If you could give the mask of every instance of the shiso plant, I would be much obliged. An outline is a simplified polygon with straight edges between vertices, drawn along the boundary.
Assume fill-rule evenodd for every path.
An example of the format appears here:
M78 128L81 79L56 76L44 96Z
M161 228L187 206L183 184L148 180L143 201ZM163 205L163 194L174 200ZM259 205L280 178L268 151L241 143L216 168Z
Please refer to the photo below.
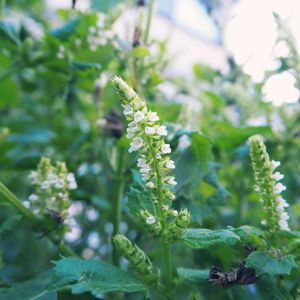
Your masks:
M300 172L299 163L299 105L276 107L263 101L262 83L254 83L232 59L228 58L230 69L226 75L200 63L193 66L193 76L186 78L170 77L164 70L170 60L166 42L155 41L149 32L156 0L132 2L132 25L125 39L112 30L126 10L127 1L92 1L101 11L75 11L81 1L72 1L74 8L61 10L58 17L64 24L54 29L58 23L42 19L44 2L24 1L1 1L0 9L0 300L12 299L21 300L160 299L289 300L300 298L299 208ZM293 74L299 89L299 53L294 39L282 20L275 16L279 30L279 41L284 42L290 50L289 56L279 58L278 70L272 70L266 77L287 70ZM256 119L267 119L263 126L251 126ZM30 16L23 17L30 2Z

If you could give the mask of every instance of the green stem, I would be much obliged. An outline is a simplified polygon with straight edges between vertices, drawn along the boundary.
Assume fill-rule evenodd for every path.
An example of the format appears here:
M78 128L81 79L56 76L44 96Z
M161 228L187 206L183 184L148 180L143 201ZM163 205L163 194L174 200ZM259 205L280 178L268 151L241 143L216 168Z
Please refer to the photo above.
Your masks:
M4 13L6 2L6 0L0 0L0 18L1 20L4 15Z
M119 233L119 229L121 218L121 203L123 194L124 186L124 182L123 171L125 162L126 152L124 146L119 149L118 161L116 173L115 191L113 201L113 236L114 236ZM113 251L113 261L114 265L118 266L119 264L119 257L120 257L118 249L114 246Z
M149 39L151 26L153 16L155 0L150 0L148 12L147 22L146 27L144 38L144 44L147 45Z
M167 221L165 216L163 212L163 208L162 187L162 177L159 166L158 165L156 157L156 154L151 144L151 141L146 140L149 147L153 161L154 161L155 169L157 180L157 191L158 209L160 221L161 222L163 231L164 231L167 226ZM169 244L162 240L163 246L164 257L165 263L165 267L167 286L167 295L166 295L168 299L171 299L172 288L173 286L172 265L171 261L170 248Z
M15 208L26 218L32 222L37 225L40 225L41 227L45 227L45 224L42 223L40 219L39 219L33 214L31 210L24 206L20 200L3 184L0 181L0 195L1 195ZM63 243L58 242L52 235L47 235L47 238L51 240L54 244L56 244L59 249L59 251L62 255L67 256L76 256L74 252L66 245Z

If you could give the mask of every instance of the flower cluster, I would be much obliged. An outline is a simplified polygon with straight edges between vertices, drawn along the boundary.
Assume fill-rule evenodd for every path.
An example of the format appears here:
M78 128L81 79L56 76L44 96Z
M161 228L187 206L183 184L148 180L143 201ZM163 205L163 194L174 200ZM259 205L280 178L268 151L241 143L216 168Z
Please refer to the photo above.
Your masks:
M131 141L129 151L130 153L138 151L139 156L137 165L147 188L151 190L157 189L159 185L163 186L163 197L169 199L173 200L175 197L169 189L170 186L174 186L177 184L174 177L170 173L175 167L174 161L170 159L171 148L169 144L165 143L164 138L168 134L166 127L158 122L159 118L156 112L153 112L148 109L145 102L141 99L139 97L135 91L130 87L119 77L113 77L112 83L121 97L123 102L124 114L128 122L127 136Z
M250 146L250 154L252 162L252 168L253 168L256 186L255 187L255 191L259 193L261 201L264 207L268 219L267 221L271 231L278 230L290 230L287 221L289 217L288 213L284 209L290 205L281 197L281 193L287 188L279 181L284 177L282 174L275 170L281 163L277 161L270 161L266 148L260 136L256 135L249 138Z
M90 50L94 52L98 49L98 47L106 45L108 40L112 38L113 34L112 30L105 28L105 15L103 14L98 14L97 19L98 17L98 19L95 26L91 26L88 28L87 43Z
M57 58L62 59L64 59L66 56L66 50L64 46L62 45L60 45L57 53Z
M77 188L77 184L73 173L69 173L64 162L57 162L55 166L51 165L51 159L43 157L38 165L37 171L31 171L29 178L31 182L35 187L35 193L32 193L24 203L27 207L32 209L35 214L41 216L49 215L49 213L54 212L59 213L62 218L66 217L68 213L67 212L70 205L69 194L69 190L73 190Z
M114 236L113 241L116 246L124 256L130 263L143 279L147 283L151 285L155 285L158 281L158 273L153 266L149 258L137 245L133 243L124 236L120 234Z

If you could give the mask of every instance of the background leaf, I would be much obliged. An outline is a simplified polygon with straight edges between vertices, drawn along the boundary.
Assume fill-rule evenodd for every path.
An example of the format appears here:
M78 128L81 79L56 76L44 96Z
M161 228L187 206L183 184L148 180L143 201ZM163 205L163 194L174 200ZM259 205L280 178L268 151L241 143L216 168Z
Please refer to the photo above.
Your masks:
M269 253L256 251L251 253L246 260L246 267L254 268L257 272L257 276L264 274L276 275L285 274L289 275L290 274L292 269L297 266L292 255L283 256L282 258L278 259L272 257Z
M195 249L201 249L220 244L225 244L232 245L239 241L240 241L240 237L231 231L229 230L213 230L201 228L197 229L187 229L183 236L183 242L189 247Z
M78 258L70 257L55 262L56 266L55 268L56 274L51 283L47 286L48 290L65 289L71 289L72 293L79 294L89 291L94 295L101 293L115 291L135 292L140 291L144 291L147 289L140 280L121 270L107 263L94 260L83 260Z

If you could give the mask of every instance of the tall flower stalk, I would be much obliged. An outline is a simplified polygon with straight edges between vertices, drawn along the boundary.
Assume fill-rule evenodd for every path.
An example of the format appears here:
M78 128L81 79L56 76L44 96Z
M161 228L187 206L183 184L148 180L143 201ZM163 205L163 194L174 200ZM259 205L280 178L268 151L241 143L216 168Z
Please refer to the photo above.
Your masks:
M186 228L190 220L190 214L186 211L178 213L170 208L170 203L176 198L171 189L177 184L172 172L175 167L174 161L170 159L171 147L163 140L168 135L166 126L159 124L159 118L156 112L149 110L145 102L137 94L134 90L130 87L119 77L113 77L112 83L121 99L124 110L124 114L128 122L127 137L130 141L129 153L137 152L139 156L137 165L139 169L146 186L151 193L155 209L154 215L144 210L140 212L140 216L144 223L148 228L150 232L160 235L163 245L167 285L170 292L172 285L172 271L169 241L172 240L171 235L177 232L179 238ZM170 216L174 219L170 222Z
M289 216L287 212L285 212L285 208L289 206L285 199L282 198L281 194L286 188L280 181L284 176L276 170L281 163L270 159L261 136L256 135L249 138L250 146L250 154L255 180L255 190L260 196L261 201L267 217L267 224L271 232L275 232L279 230L289 230L288 222Z

